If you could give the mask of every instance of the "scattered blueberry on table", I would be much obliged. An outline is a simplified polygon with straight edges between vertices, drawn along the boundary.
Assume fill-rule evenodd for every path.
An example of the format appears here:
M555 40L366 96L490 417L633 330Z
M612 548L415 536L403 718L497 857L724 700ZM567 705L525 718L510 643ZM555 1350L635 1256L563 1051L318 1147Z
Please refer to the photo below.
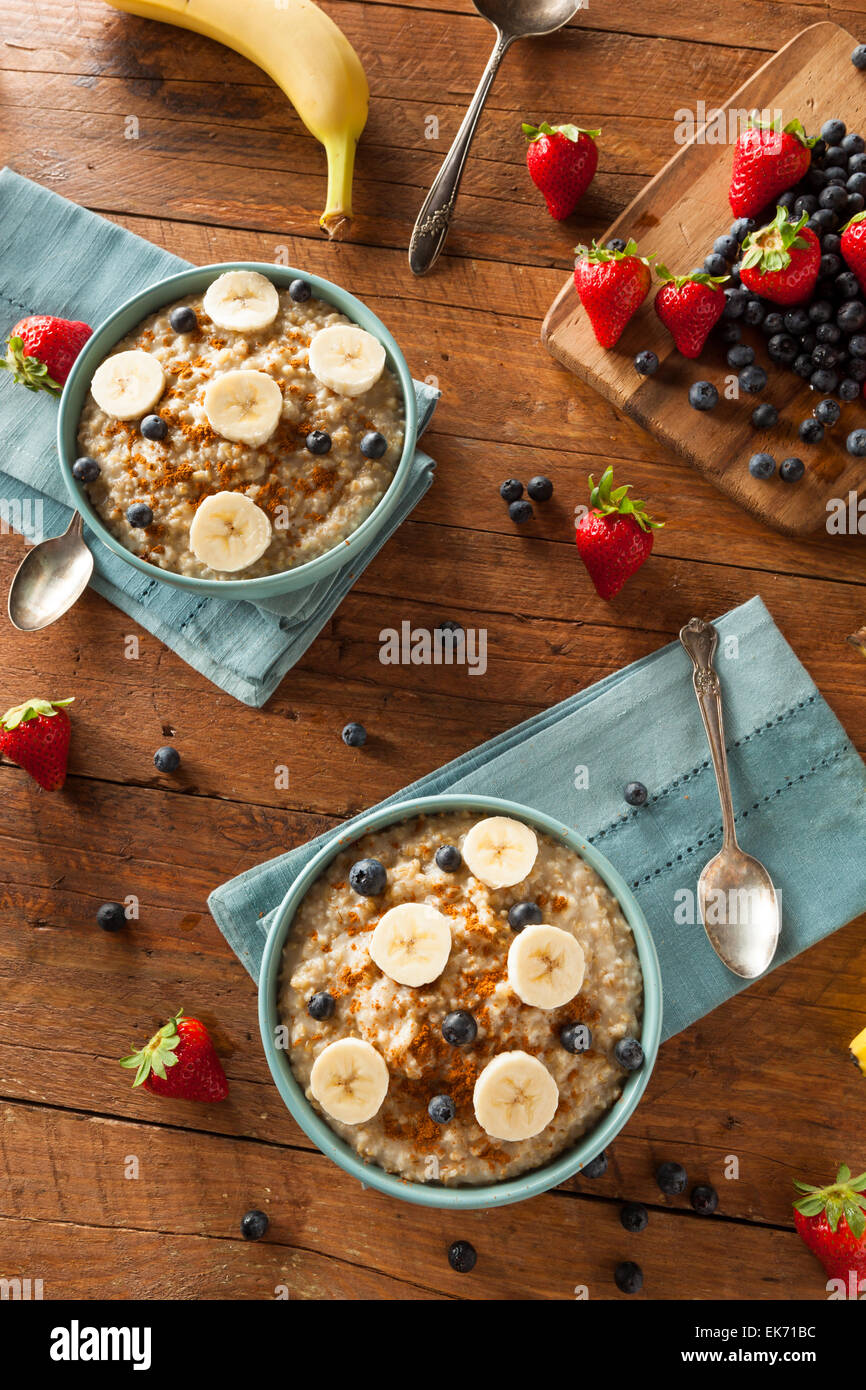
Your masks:
M711 1185L696 1185L690 1195L691 1206L699 1215L712 1215L716 1210L719 1203L718 1193Z
M649 1218L648 1210L642 1203L634 1202L626 1202L621 1209L620 1218L624 1229L632 1233L639 1233L647 1227Z
M803 478L805 471L805 466L803 460L795 456L784 458L780 464L779 473L781 480L787 483L795 483Z
M165 773L174 773L180 765L181 759L179 754L175 748L169 745L165 745L156 750L153 756L153 762L158 771Z
M324 1021L333 1016L336 1006L336 1002L333 996L324 990L311 996L307 1003L307 1011L310 1017L317 1021Z
M446 1042L453 1046L462 1046L473 1042L477 1034L477 1024L472 1014L465 1010L457 1010L446 1015L442 1025L442 1035Z
M769 479L776 471L776 459L767 452L759 452L752 455L749 461L749 471L753 477L762 480Z
M355 748L365 746L367 739L367 732L364 726L357 722L349 722L344 726L341 736L343 741L347 746Z
M854 457L862 457L866 456L866 429L858 428L851 432L848 436L846 442L847 451Z
M607 1172L608 1166L608 1159L606 1151L603 1151L587 1163L580 1171L581 1176L591 1179L596 1179L602 1177Z
M240 1227L244 1239L252 1241L261 1239L265 1234L269 1226L269 1219L267 1214L256 1208L245 1213L241 1220Z
M523 499L509 503L508 510L511 520L518 524L522 524L531 519L534 514L530 501Z
M101 905L96 914L98 925L105 931L113 932L121 929L126 926L127 921L123 905L116 902L110 902Z
M688 397L690 405L698 411L707 411L713 409L718 402L718 391L713 384L705 380L701 380L692 384L689 388Z
M637 781L626 784L623 794L627 804L635 807L639 807L645 805L648 799L648 791L645 785Z
M534 901L522 901L512 905L507 913L509 925L514 932L519 932L529 925L538 924L544 920L542 911Z
M81 456L74 461L72 468L72 472L75 479L80 482L87 483L93 482L99 476L101 471L99 463L90 456Z
M656 1180L661 1191L666 1195L679 1195L685 1191L688 1180L685 1168L680 1164L673 1161L665 1161L656 1168Z
M767 373L762 367L755 365L745 366L739 373L738 379L741 389L749 394L757 394L764 390L767 384Z
M477 1253L474 1247L470 1242L463 1240L452 1242L448 1249L448 1261L452 1268L458 1273L470 1273L477 1263Z
M656 353L647 349L641 351L635 356L634 363L635 368L638 373L643 376L651 376L658 370L659 364L659 359Z
M615 1282L620 1291L627 1294L633 1294L639 1292L643 1285L643 1274L641 1269L635 1262L627 1261L617 1265L614 1274Z
M866 70L866 44L859 44L853 50L851 56L851 61L856 68L860 70Z
M542 502L548 501L552 496L554 491L554 486L551 480L545 476L541 475L537 475L531 479L527 485L527 494L533 501Z
M514 502L522 497L524 489L522 482L516 479L509 479L500 484L500 496L508 503Z
M755 428L764 429L773 428L778 423L779 417L778 409L769 402L762 402L754 408L751 417L752 424Z
M384 891L387 884L387 872L383 862L374 858L368 858L355 862L350 869L349 880L351 888L361 896L370 897L380 896Z
M798 433L801 440L806 443L813 444L818 444L823 440L824 434L824 427L821 422L813 417L810 417L799 424L798 429Z

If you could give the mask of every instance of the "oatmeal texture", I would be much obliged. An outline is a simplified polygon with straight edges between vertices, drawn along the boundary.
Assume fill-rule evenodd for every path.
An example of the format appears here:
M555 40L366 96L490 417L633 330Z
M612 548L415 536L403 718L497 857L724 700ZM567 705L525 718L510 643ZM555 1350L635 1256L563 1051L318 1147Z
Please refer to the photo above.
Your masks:
M433 856L440 845L461 843L479 815L461 812L423 817L367 835L339 855L311 887L299 907L284 950L279 987L279 1014L289 1031L289 1062L309 1101L362 1158L406 1179L461 1185L497 1182L547 1163L593 1128L620 1095L626 1075L613 1058L613 1047L622 1036L640 1036L643 984L634 938L618 904L598 874L569 848L538 831L539 853L530 876L517 886L494 891L482 885L464 865L453 875L438 869ZM586 973L580 994L563 1007L548 1011L524 1005L508 984L506 958L514 935L507 922L508 907L529 898L542 907L545 922L573 933L585 951ZM517 1142L494 1140L475 1121L472 1099L476 1076L498 1052L520 1049L538 1058L554 1076L561 1098L551 1125L535 1137ZM382 913L402 902L429 902L450 918L453 945L444 973L430 985L412 988L395 984L371 962L367 944ZM389 1093L375 1118L359 1125L341 1124L322 1112L308 1087L313 1063L325 1046L346 1035L364 1038L384 1056L390 1075ZM350 865L367 856L380 859L388 870L388 889L378 898L361 898L349 886ZM469 1009L478 1024L478 1037L470 1046L451 1046L442 1038L441 1025L447 1012ZM584 1022L592 1031L592 1049L574 1056L560 1043L559 1030L568 1022ZM456 1118L441 1127L428 1117L427 1104L435 1094L448 1094L456 1104ZM335 1015L316 1023L305 1010L310 996L324 990L336 997Z
M347 539L375 508L391 484L404 445L404 411L400 383L387 365L376 384L361 397L343 397L321 384L307 367L311 337L322 328L351 321L316 297L298 305L282 290L276 321L259 332L239 332L216 327L204 312L201 294L177 302L195 310L199 328L183 335L172 330L169 319L174 303L147 318L111 351L144 350L158 358L166 374L166 389L153 411L169 425L166 439L152 442L141 435L138 421L121 421L106 414L89 393L79 423L77 453L97 459L102 475L87 487L89 499L113 535L131 552L168 571L209 580L251 578L283 572L320 556ZM202 563L189 548L189 528L199 502L220 491L242 491L269 514L274 530L266 553L240 573L222 574ZM268 373L282 389L283 410L274 434L259 448L223 439L209 424L203 405L204 388L215 376L244 368ZM389 444L379 460L363 457L359 443L367 431L379 431ZM144 530L130 527L125 516L128 506L145 502L153 512L154 522ZM304 447L307 434L324 430L332 439L331 452L316 457Z

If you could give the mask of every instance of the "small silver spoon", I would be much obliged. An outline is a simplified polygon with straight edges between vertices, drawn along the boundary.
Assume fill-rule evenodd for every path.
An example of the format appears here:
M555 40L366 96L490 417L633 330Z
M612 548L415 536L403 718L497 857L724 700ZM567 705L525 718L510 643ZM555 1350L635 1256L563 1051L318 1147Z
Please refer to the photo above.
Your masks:
M13 577L8 596L8 611L11 622L19 631L36 631L51 625L73 606L87 587L94 569L94 558L83 538L83 517L76 511L68 529L62 536L42 541L29 551Z
M680 630L680 641L694 663L693 683L709 743L721 804L723 827L723 849L704 867L698 882L698 902L705 931L718 956L729 969L741 977L751 979L761 975L770 965L776 952L780 931L780 907L773 883L764 865L738 847L724 733L720 680L713 664L719 634L713 625L694 618Z
M466 159L481 112L504 54L516 38L546 35L562 27L585 4L587 0L472 0L476 9L498 31L495 46L461 126L421 209L410 240L409 263L414 275L424 275L435 264L445 244Z

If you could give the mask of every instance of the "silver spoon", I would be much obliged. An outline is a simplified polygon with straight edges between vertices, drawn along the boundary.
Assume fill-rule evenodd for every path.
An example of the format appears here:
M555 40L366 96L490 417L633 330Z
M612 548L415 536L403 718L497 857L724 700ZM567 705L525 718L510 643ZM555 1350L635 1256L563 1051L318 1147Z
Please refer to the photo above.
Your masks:
M723 849L704 867L698 882L698 899L701 916L709 941L724 964L737 975L750 979L760 976L770 965L776 952L780 931L780 907L773 883L765 866L740 848L737 842L724 732L720 680L713 664L719 634L713 625L694 618L680 630L680 641L694 664L693 683L709 743L721 804L723 827Z
M469 108L452 145L421 209L410 240L409 263L414 275L423 275L432 268L444 247L456 201L464 166L481 112L504 54L516 38L546 35L562 27L585 4L587 0L473 0L476 10L493 25L497 32L496 43Z
M83 518L77 510L66 532L59 537L42 541L29 551L13 577L8 596L8 612L12 624L20 631L36 631L51 625L74 605L89 583L94 567L94 558L83 538Z

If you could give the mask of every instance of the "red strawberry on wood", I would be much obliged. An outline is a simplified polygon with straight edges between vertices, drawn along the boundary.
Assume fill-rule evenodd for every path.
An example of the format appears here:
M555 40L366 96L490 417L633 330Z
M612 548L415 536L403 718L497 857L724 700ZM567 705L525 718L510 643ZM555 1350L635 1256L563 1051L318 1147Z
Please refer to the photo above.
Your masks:
M800 121L795 119L779 130L778 123L763 123L753 114L748 127L735 144L729 202L736 217L755 217L780 194L796 185L809 169L811 161L811 147L816 141L807 137Z
M576 529L576 542L579 553L601 598L609 599L619 592L627 580L647 559L653 548L653 530L665 524L653 520L647 515L643 502L628 496L631 484L612 488L612 468L608 467L597 486L590 475L590 508L581 518Z
M623 251L611 251L593 242L591 248L581 245L575 248L577 257L574 274L576 290L590 321L599 344L606 349L615 345L627 324L647 295L651 280L649 260L638 255L636 243L630 239Z
M723 313L726 301L720 286L727 280L727 276L715 277L699 272L676 278L663 265L656 265L657 274L665 282L655 296L654 305L658 317L671 334L680 353L689 359L698 357L711 330Z
M838 1168L835 1184L821 1188L795 1181L795 1186L803 1195L794 1204L794 1218L796 1229L808 1247L819 1259L829 1278L842 1280L858 1297L860 1282L866 1278L866 1172L854 1179L846 1164Z
M779 207L772 222L746 237L743 243L740 270L741 281L749 289L777 304L790 305L801 303L810 297L819 275L821 255L820 244L815 234L805 225L809 215L804 212L797 221L791 221L787 208Z
M570 216L595 175L598 162L598 149L595 141L600 133L600 129L586 130L572 124L553 126L544 121L539 127L524 123L521 128L529 143L526 154L527 168L534 183L544 196L551 216L558 221Z
M866 292L866 212L859 212L848 222L841 235L841 253L850 270L854 273L862 289Z
M74 700L48 701L36 697L8 710L0 720L0 752L30 774L42 788L48 791L60 790L65 783L71 734L71 724L66 709Z
M183 1010L179 1010L141 1049L120 1060L121 1067L137 1070L133 1087L143 1086L147 1090L162 1096L205 1102L218 1102L227 1098L228 1082L205 1025L196 1019L183 1017Z
M0 360L0 367L12 371L14 380L34 391L45 390L58 394L65 383L75 360L92 333L90 326L80 321L70 321L48 315L33 315L19 321L12 330L7 343L6 357Z

